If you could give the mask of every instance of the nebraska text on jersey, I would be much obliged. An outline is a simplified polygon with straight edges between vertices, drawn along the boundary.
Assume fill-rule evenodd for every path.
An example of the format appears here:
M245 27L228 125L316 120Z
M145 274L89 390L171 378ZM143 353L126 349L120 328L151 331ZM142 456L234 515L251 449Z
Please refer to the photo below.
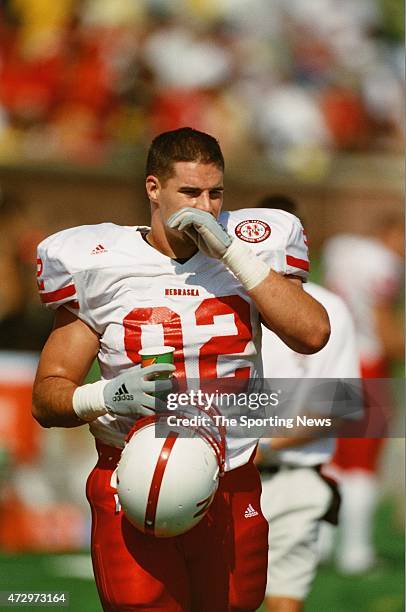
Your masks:
M166 288L165 291L165 295L169 295L188 296L198 296L199 294L199 290L197 289L183 288L177 289L179 288Z
M271 233L271 229L267 222L260 220L256 219L254 220L249 220L243 221L238 224L235 229L235 234L242 240L247 242L254 243L263 241L267 239Z
M183 383L204 379L225 379L247 384L262 377L260 316L253 302L234 275L220 261L209 257L199 251L183 264L162 254L145 241L139 228L100 224L69 229L49 237L39 245L38 254L43 264L40 295L46 306L55 309L63 305L99 334L100 342L98 359L103 379L111 379L140 361L139 350L153 346L173 345L177 379ZM306 277L307 252L300 223L295 217L285 212L250 209L223 213L219 219L230 235L235 235L235 226L260 216L273 229L268 239L250 244L250 248L277 272ZM135 418L106 414L90 424L92 434L107 444L122 447ZM229 435L227 439L226 469L237 467L247 461L255 445L255 440ZM102 245L105 250L102 256L91 255L96 245Z

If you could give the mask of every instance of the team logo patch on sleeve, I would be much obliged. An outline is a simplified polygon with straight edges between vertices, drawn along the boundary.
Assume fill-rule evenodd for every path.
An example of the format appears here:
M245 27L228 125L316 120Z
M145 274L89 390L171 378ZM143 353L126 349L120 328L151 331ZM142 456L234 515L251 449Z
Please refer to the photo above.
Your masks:
M271 229L269 225L265 222L261 220L246 220L241 222L237 225L235 229L235 233L237 237L244 241L252 243L258 243L263 241L267 239L271 233Z

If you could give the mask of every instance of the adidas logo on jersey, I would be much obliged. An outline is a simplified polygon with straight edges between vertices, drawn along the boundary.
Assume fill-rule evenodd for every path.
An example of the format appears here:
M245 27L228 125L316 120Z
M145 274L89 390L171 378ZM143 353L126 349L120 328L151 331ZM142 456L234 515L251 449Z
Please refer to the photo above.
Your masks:
M107 252L107 250L103 245L99 244L91 251L91 255L103 253Z
M245 511L244 516L246 518L251 518L257 516L258 516L259 513L255 510L251 504L250 503Z
M113 397L113 401L119 402L122 401L130 401L134 399L134 396L128 392L128 391L125 384L123 384L116 392Z

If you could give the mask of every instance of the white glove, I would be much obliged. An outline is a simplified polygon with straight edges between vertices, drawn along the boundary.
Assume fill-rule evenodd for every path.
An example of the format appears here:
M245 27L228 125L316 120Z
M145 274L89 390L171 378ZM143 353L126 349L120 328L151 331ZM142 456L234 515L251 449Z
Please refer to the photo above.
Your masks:
M200 250L210 257L221 260L233 273L239 280L244 288L248 291L254 288L267 277L270 271L268 264L263 261L246 245L236 239L232 239L222 225L208 212L190 207L186 207L173 214L167 221L168 227L182 231L192 239Z
M221 259L224 255L231 244L232 240L224 228L215 218L212 214L198 209L188 207L180 210L175 213L168 219L167 223L170 228L183 232L192 239L200 250L210 257L217 259Z
M124 416L150 415L156 410L161 410L166 408L165 402L159 398L172 391L173 383L172 379L153 379L154 375L165 373L169 374L174 372L176 368L173 364L159 363L142 368L138 365L133 367L109 381L99 381L79 387L75 390L73 397L73 409L79 418L85 421L91 421L107 412Z

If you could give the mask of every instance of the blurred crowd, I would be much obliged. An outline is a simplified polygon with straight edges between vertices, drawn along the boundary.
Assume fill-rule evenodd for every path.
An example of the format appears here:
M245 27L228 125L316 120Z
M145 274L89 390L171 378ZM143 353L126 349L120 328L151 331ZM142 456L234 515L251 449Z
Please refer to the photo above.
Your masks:
M46 230L35 218L20 199L13 193L7 193L0 189L0 274L2 281L0 287L0 350L26 350L39 351L43 345L52 325L52 316L41 307L38 297L35 274L36 246L45 236Z
M137 145L143 146L155 133L187 124L218 136L226 155L243 158L254 151L265 154L280 170L302 169L310 158L320 174L335 151L400 151L403 145L403 4L401 0L150 0L3 0L0 4L0 162L59 161L94 165L131 158Z

